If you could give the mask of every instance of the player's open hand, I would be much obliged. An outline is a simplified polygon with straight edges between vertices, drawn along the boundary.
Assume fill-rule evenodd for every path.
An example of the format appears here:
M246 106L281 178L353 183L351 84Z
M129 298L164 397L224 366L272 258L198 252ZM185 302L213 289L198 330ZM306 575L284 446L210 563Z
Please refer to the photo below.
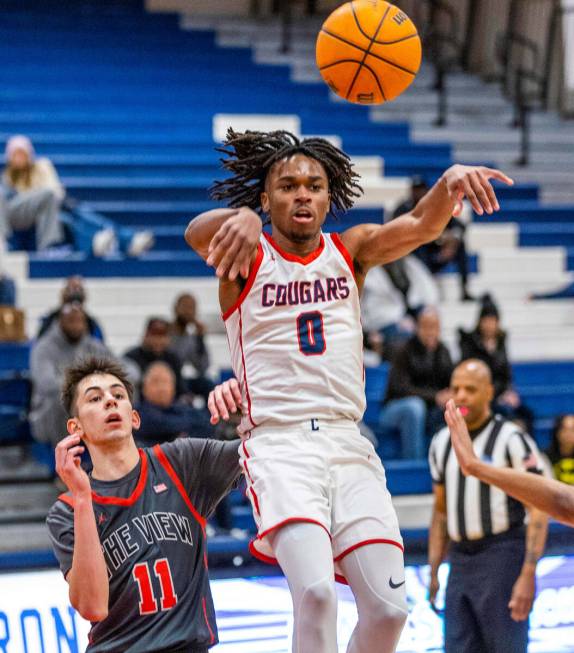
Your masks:
M474 451L466 423L452 398L446 402L445 418L450 434L452 443L461 469L464 474L468 475L472 473L472 465L479 460Z
M230 413L235 413L241 409L242 400L239 385L236 379L233 378L217 386L210 392L207 404L211 416L210 421L214 426L221 419L228 421L230 417Z
M206 263L216 268L216 273L219 278L226 278L233 282L240 274L244 279L248 277L250 266L254 252L258 244L262 228L261 218L254 211L246 207L242 207L231 217L225 221L213 237L210 243Z
M463 208L462 199L467 198L473 209L478 215L491 214L500 208L494 189L489 181L493 178L508 185L513 185L514 181L499 170L481 166L469 166L457 164L448 169L443 176L449 195L455 203L455 208L452 216L459 216Z
M83 494L87 496L91 496L91 488L88 476L81 466L81 456L84 451L84 447L80 443L80 437L77 435L68 435L61 440L56 447L55 452L56 471L63 482L74 496L79 496Z

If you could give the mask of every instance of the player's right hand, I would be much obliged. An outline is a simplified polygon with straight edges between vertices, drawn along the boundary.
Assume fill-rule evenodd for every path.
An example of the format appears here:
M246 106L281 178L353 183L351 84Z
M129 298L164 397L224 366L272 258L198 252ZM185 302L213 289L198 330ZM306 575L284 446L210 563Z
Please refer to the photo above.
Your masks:
M211 415L210 422L214 425L218 423L220 418L228 422L231 413L235 413L241 409L242 399L238 381L233 378L217 386L210 392L208 399L207 406Z
M250 267L254 252L258 244L262 229L261 219L257 213L246 207L242 207L231 217L224 222L211 240L208 251L207 264L214 267L219 278L225 278L233 281L240 275L244 278L248 277Z
M85 449L80 443L81 441L79 435L73 435L65 436L56 446L55 453L56 471L63 482L74 496L84 494L91 497L91 488L88 476L81 466L81 456Z

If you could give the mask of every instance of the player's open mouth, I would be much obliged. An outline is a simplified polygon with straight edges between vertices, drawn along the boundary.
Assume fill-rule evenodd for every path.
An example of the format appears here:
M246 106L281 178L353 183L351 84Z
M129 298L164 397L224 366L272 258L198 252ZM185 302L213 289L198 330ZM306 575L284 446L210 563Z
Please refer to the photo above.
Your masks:
M301 210L296 211L293 215L294 220L298 222L308 222L312 221L313 217L312 213L308 210L304 209L299 209Z
M117 413L112 413L106 418L105 423L108 424L121 424L122 421L121 416Z

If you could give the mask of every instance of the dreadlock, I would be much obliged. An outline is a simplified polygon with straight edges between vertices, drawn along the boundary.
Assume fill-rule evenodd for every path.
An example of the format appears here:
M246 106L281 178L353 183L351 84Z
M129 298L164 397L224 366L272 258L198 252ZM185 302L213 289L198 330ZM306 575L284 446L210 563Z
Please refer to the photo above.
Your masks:
M325 139L319 138L300 139L288 131L279 130L266 133L253 131L239 133L229 128L223 146L215 150L226 155L221 160L223 167L234 175L222 181L216 181L210 190L213 199L227 201L229 206L236 207L246 206L260 212L260 195L264 190L266 177L274 164L283 159L301 153L319 162L325 169L327 176L332 205L338 210L344 212L353 206L355 198L360 196L362 189L357 182L359 176L355 171L349 157Z

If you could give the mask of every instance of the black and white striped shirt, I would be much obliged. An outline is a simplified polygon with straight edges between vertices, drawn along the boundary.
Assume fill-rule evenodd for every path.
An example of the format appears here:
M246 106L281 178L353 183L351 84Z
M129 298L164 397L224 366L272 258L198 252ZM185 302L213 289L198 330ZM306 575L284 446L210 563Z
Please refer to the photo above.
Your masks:
M446 426L434 436L430 445L429 456L431 474L434 484L445 484L447 511L447 528L450 539L454 541L476 540L491 535L502 533L524 523L525 513L523 505L497 488L483 483L474 477L465 477L461 471L451 443L449 431ZM508 467L542 474L542 463L538 449L532 438L520 430L515 424L495 415L479 430L471 432L474 449L478 457L498 467Z

